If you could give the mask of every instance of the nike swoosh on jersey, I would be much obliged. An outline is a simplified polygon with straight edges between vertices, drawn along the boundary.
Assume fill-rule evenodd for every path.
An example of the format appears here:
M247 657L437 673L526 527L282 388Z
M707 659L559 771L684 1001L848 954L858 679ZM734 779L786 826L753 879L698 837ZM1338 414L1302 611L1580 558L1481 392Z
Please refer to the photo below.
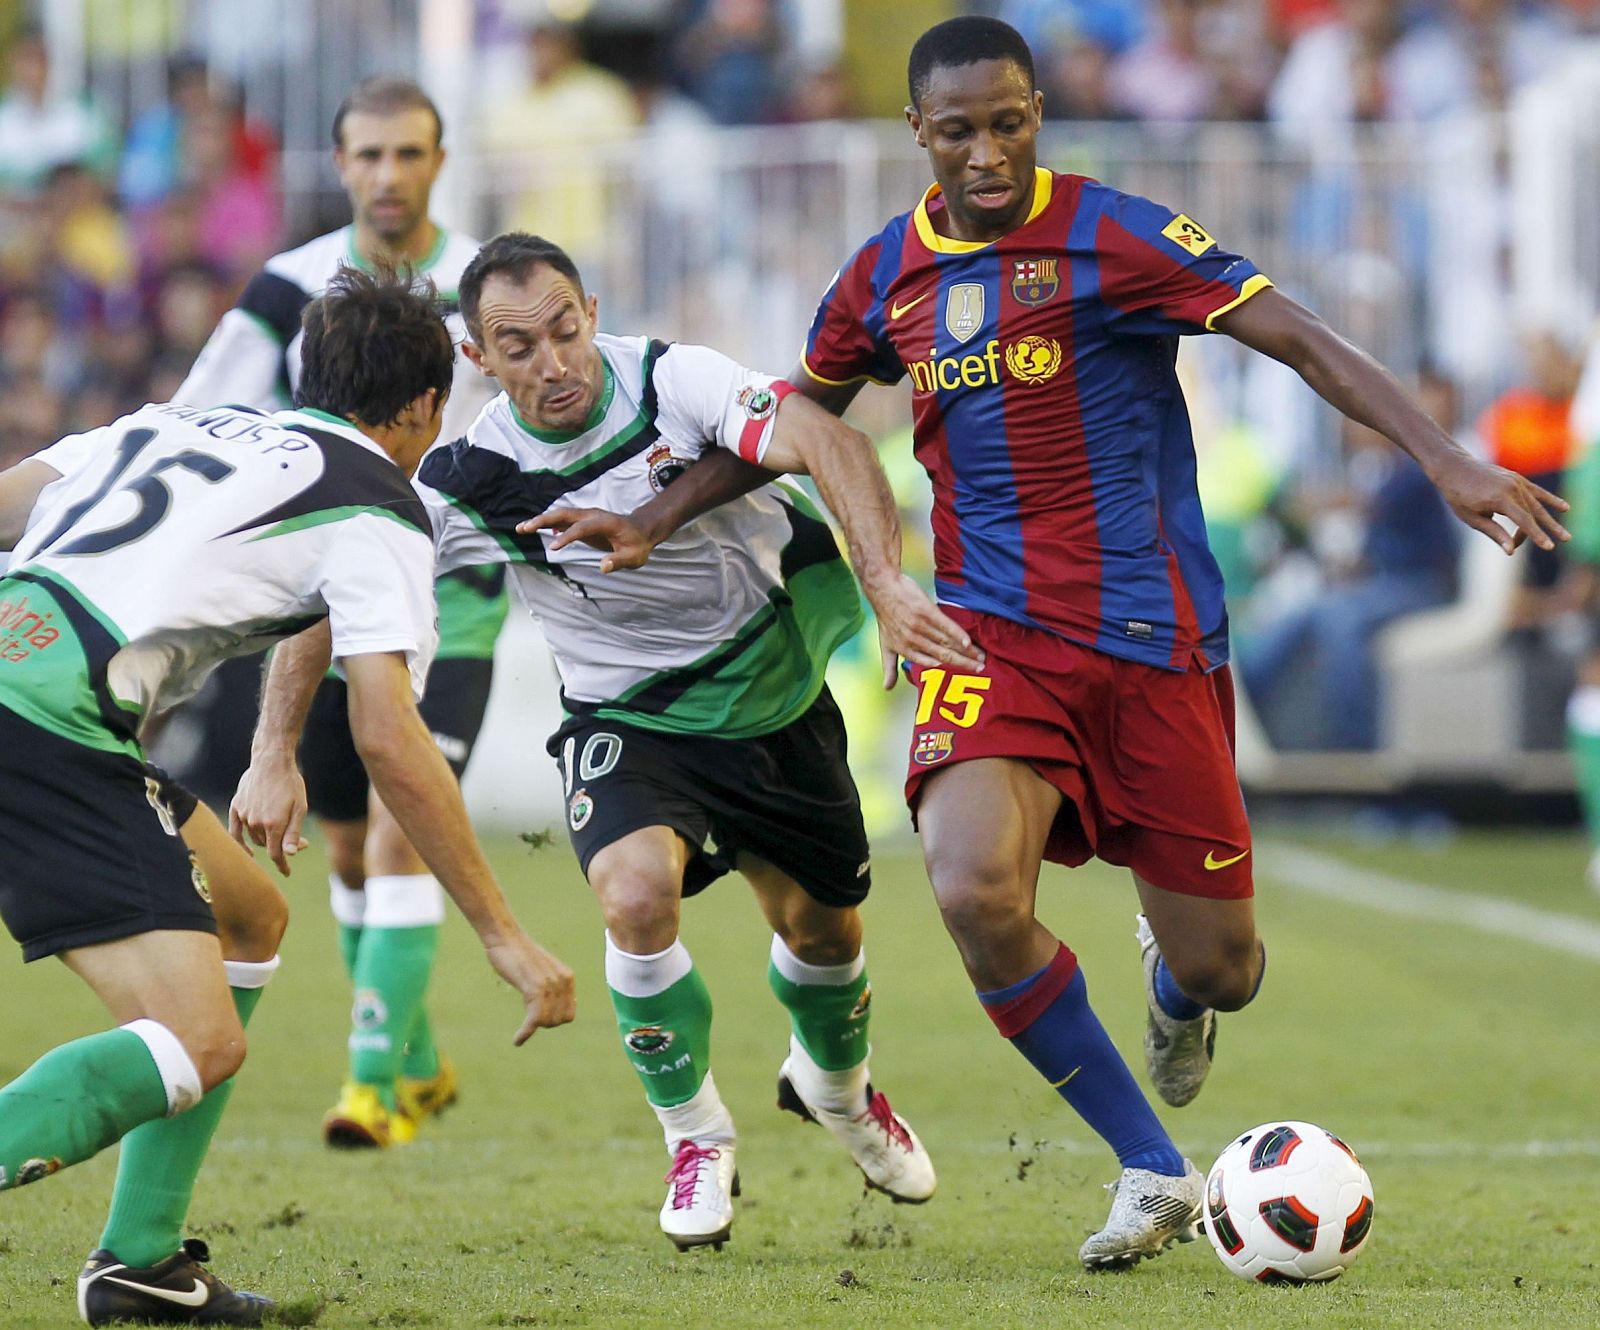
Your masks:
M115 1283L178 1305L194 1308L202 1307L209 1299L209 1291L206 1285L196 1279L190 1291L163 1288L131 1281L118 1279L112 1276L103 1276L105 1282Z
M1250 851L1248 849L1228 859L1218 860L1214 857L1214 852L1208 851L1203 865L1207 871L1216 871L1238 862L1248 855Z
M902 305L897 301L891 305L889 316L891 321L897 320L922 301L926 299L930 293L925 293Z

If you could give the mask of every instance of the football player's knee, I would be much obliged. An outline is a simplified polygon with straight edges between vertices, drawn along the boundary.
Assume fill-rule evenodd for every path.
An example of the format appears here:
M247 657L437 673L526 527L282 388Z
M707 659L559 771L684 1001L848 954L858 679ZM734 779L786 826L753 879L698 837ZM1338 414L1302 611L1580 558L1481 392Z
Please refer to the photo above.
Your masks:
M195 1067L205 1091L209 1091L234 1075L243 1064L246 1052L245 1031L230 1007L227 1014L185 1033L181 1040Z
M797 958L810 965L827 966L842 965L852 962L861 949L862 928L859 914L854 909L822 911L814 910L786 919L779 933L785 945Z
M330 836L327 841L327 851L330 868L350 890L357 890L364 888L366 872L364 849L360 842Z
M1169 964L1180 988L1193 1000L1219 1011L1237 1011L1247 1005L1255 995L1260 979L1260 948L1253 936L1247 943L1225 944L1187 963Z
M652 954L670 947L677 937L678 923L678 896L652 877L623 873L611 877L600 890L606 924L616 945L625 951L636 954Z
M226 926L219 917L219 933L226 959L259 962L271 960L277 953L288 924L289 910L287 899L275 886L268 885L257 892L246 915L242 918L228 920Z
M1033 926L1033 909L1013 877L968 867L963 871L935 878L935 890L945 927L958 940L982 944L1002 944L1010 938L1027 934Z

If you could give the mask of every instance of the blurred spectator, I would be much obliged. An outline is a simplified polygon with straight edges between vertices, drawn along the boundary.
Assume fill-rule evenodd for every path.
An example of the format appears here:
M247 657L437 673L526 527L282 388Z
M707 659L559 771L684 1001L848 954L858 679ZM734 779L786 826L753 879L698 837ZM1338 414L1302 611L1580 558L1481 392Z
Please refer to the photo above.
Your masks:
M115 158L116 143L108 123L86 100L50 96L49 89L50 67L48 51L41 33L30 29L16 38L8 54L9 71L7 86L0 100L0 193L27 196L38 191L54 168L67 164L80 164L108 176Z
M716 122L727 125L765 123L779 110L778 25L771 0L709 0L704 15L684 33L678 44L677 55L686 86Z
M1345 145L1350 125L1390 119L1396 112L1394 54L1402 33L1398 8L1387 0L1340 0L1337 18L1305 31L1292 45L1272 87L1268 102L1269 118L1282 138L1298 146L1314 147L1324 143Z
M35 289L23 288L10 292L0 316L0 383L21 379L38 379L58 392L69 390L76 376L79 357L76 351L62 335L53 309L42 293Z
M837 62L818 62L802 68L794 78L775 118L782 123L797 123L835 121L852 118L856 114L853 104L852 91L845 68Z
M41 265L59 316L69 328L82 328L121 316L136 304L136 270L132 240L124 219L115 209L103 181L78 164L66 164L53 168L37 205Z
M568 26L546 23L533 28L527 40L531 82L516 99L490 104L480 132L483 145L493 153L515 159L526 172L529 189L513 202L502 224L505 229L523 229L550 238L569 250L582 267L603 244L606 219L604 170L594 161L593 149L621 139L638 123L639 109L626 83L615 75L583 60L577 31Z
M1017 29L1029 44L1039 64L1053 60L1062 49L1081 42L1091 43L1114 56L1133 46L1145 34L1149 21L1147 0L1004 0L999 9L999 17Z
M244 130L242 113L236 105L218 104L198 110L186 126L187 173L192 180L197 210L198 241L201 257L225 271L240 276L254 271L276 252L282 228L281 205L273 173L261 170L250 155L239 152L239 143Z
M184 171L184 135L186 126L197 116L213 107L205 62L196 56L179 56L170 63L167 75L168 99L147 109L134 120L126 138L118 174L119 190L122 200L131 208L140 209L168 196L182 183Z
M1455 520L1420 467L1376 432L1346 421L1350 491L1322 499L1313 521L1342 509L1362 525L1355 561L1325 569L1327 586L1279 616L1242 644L1238 669L1250 697L1271 726L1278 695L1297 670L1309 673L1310 707L1301 712L1300 747L1366 750L1377 746L1380 683L1372 644L1378 631L1396 618L1444 604L1454 596L1459 543ZM1423 405L1445 430L1454 432L1457 423L1454 386L1439 377L1426 374L1417 389Z
M1109 47L1091 39L1079 39L1046 48L1045 61L1038 71L1040 83L1045 92L1044 113L1047 118L1081 121L1111 121L1127 119L1129 115L1114 97L1111 83L1112 53Z
M1568 26L1565 16L1550 6L1520 7L1507 0L1445 0L1440 16L1419 25L1404 38L1395 54L1395 111L1403 119L1425 121L1476 109L1498 109L1504 106L1509 92L1550 71L1559 60Z
M1157 0L1153 30L1116 60L1110 75L1114 101L1125 112L1141 120L1179 122L1213 119L1253 118L1258 115L1266 79L1256 47L1256 30L1247 15L1235 6L1211 0Z
M181 358L186 368L203 347L229 303L228 295L215 270L204 263L190 262L175 266L165 274L159 289L156 312L156 334L159 354Z
M28 375L8 381L4 386L6 409L0 416L0 470L13 465L57 440L63 416L63 396L40 377Z

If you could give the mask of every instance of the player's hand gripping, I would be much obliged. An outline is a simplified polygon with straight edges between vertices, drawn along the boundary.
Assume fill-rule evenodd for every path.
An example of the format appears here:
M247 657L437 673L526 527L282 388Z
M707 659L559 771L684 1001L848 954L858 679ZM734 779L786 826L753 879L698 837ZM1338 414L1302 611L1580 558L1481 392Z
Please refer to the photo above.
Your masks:
M514 1037L514 1044L521 1047L538 1029L555 1027L573 1021L575 1014L575 979L571 969L519 929L515 934L485 944L486 957L497 973L521 994L525 1004L527 1016Z
M966 632L945 614L909 575L898 572L864 588L877 616L884 668L883 687L892 690L898 676L898 657L922 666L953 666L978 672L985 668L985 658Z
M1435 464L1430 477L1457 518L1496 541L1510 555L1528 538L1545 551L1554 549L1556 541L1569 541L1570 535L1551 510L1568 511L1570 506L1566 501L1515 472L1477 460L1466 453L1454 453ZM1497 514L1508 518L1516 528L1509 532L1492 519Z
M251 854L250 842L264 847L282 875L290 875L289 858L309 844L301 836L301 829L308 807L305 782L298 768L292 761L284 764L265 764L257 760L244 773L229 808L229 833Z
M593 508L558 507L517 525L516 532L524 535L544 531L557 532L549 547L553 553L575 542L582 542L606 553L599 566L602 573L639 567L646 563L656 544L635 521L628 516Z

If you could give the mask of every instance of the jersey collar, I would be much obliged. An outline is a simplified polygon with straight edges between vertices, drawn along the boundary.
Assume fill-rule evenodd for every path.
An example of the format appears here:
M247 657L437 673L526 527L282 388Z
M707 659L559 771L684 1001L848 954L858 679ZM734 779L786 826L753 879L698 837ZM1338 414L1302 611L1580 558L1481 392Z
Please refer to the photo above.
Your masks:
M971 242L944 236L935 230L928 209L929 202L941 192L941 187L937 183L930 185L914 211L913 217L918 236L926 247L936 253L965 254L983 250L996 242ZM1046 168L1036 167L1034 196L1029 214L1022 225L1031 224L1049 205L1053 192L1053 174Z
M430 271L441 259L449 239L449 234L444 227L434 222L436 233L435 242L426 256L411 266L412 272L419 276ZM359 254L355 247L355 230L352 222L345 229L346 237L345 244L347 264L369 274L376 271L365 257Z
M272 419L292 428L311 429L334 434L355 442L367 450L387 458L385 450L347 419L315 408L294 408L273 413Z
M589 415L579 428L567 431L539 429L522 417L510 395L506 393L506 402L513 420L523 432L541 442L552 445L563 445L578 439L596 428L603 422L615 396L616 386L615 377L609 360L602 350L601 354L604 376L602 391Z

